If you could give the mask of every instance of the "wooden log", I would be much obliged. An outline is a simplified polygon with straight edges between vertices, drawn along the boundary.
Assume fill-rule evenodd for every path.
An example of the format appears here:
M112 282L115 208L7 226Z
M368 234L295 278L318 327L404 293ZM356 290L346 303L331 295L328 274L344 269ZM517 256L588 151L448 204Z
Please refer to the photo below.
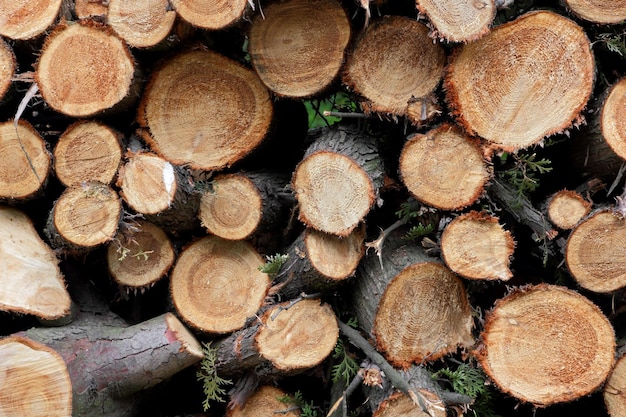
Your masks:
M83 254L109 242L114 238L118 230L122 213L122 203L118 195L110 186L97 182L88 182L66 188L55 202L49 214L44 232L52 247L66 252L70 254Z
M522 401L531 403L538 408L557 403L571 401L589 394L598 389L608 376L614 364L615 338L612 326L600 309L587 298L568 288L545 284L541 284L515 290L497 302L486 318L480 347L474 352L486 373L502 391Z
M599 121L602 136L611 149L622 159L626 161L626 133L623 128L626 118L623 110L626 105L626 76L617 82L608 90L608 94L602 106L602 110Z
M104 18L107 14L108 6L110 0L68 0L74 4L73 10L78 19L100 18Z
M610 2L593 0L561 0L561 2L571 12L578 17L593 23L602 24L618 24L626 20L626 1L622 0L615 0Z
M0 200L7 202L13 202L30 200L40 195L44 188L50 173L51 161L51 156L42 137L27 121L20 121L17 125L12 121L0 123L0 146L3 162L0 168Z
M120 0L110 0L107 7L106 21L119 36L126 41L129 46L136 48L147 48L155 46L164 40L168 35L172 29L177 15L175 11L170 8L168 0L144 0L131 2Z
M508 281L513 275L510 268L511 259L514 253L515 243L509 231L504 229L497 218L489 214L473 211L454 218L445 228L441 236L441 249L442 257L446 264L451 270L467 279L480 280L497 280Z
M135 79L135 61L124 42L108 27L98 23L94 20L82 20L74 24L59 24L47 37L36 65L36 79L38 87L44 100L53 109L71 117L85 117L99 114L106 110L112 113L114 105L119 109L130 104L136 97L137 79Z
M592 93L595 74L595 63L589 40L581 27L571 20L552 11L531 11L512 21L499 26L478 40L462 45L452 56L445 78L446 99L458 121L468 133L477 135L485 139L496 148L508 151L515 151L541 142L546 136L563 131L579 121L580 112L584 109Z
M492 178L492 173L485 160L479 145L454 126L446 124L423 134L419 133L411 135L403 146L400 157L399 170L401 180L413 197L433 207L445 210L458 210L466 207L477 201L484 193L486 184Z
M489 32L496 14L496 2L493 0L486 0L476 1L468 0L460 1L452 0L444 1L422 0L416 0L417 10L422 14L426 15L431 24L435 27L430 36L453 42L468 42L475 41Z
M10 89L13 77L17 69L17 62L12 47L2 39L0 39L0 103L4 102L5 96Z
M111 184L116 175L122 159L121 134L114 129L95 120L81 120L70 125L60 136L54 150L54 171L56 176L63 185L67 187L90 181L98 181L104 184Z
M571 230L584 218L591 212L591 203L587 200L578 192L571 190L564 189L551 194L546 203L546 211L548 219L558 228L562 230Z
M226 417L275 417L277 414L286 417L296 417L300 416L300 412L298 408L287 402L287 403L278 399L289 397L289 395L286 391L271 385L262 385L251 395L243 405L237 405L226 410Z
M248 3L246 0L221 0L217 1L201 0L170 0L171 5L180 17L194 26L204 29L213 30L222 29L232 25L241 19Z
M352 128L342 126L312 132L313 143L308 147L303 159L297 166L292 178L292 186L299 204L299 219L307 226L320 231L345 237L354 230L379 200L379 192L383 179L383 165L375 138Z
M24 337L13 336L0 339L0 384L3 388L0 392L0 415L19 417L72 417L72 387L68 370L61 356L53 350L41 344Z
M25 213L20 210L0 205L0 268L1 272L0 297L0 310L33 315L44 320L54 320L68 316L70 312L72 301L66 289L64 279L59 266L59 261L52 250L41 238L35 229L31 220Z
M196 50L182 52L166 60L153 71L151 79L144 92L138 112L138 121L141 126L148 128L143 137L155 151L174 164L205 170L217 170L230 166L252 151L266 136L273 114L273 109L269 94L254 72L227 58L214 52Z
M336 78L343 63L345 50L351 37L351 28L350 21L340 2L333 0L289 0L280 2L273 2L263 9L263 14L257 14L252 22L249 32L249 51L252 63L258 75L265 85L277 95L297 98L313 96L327 89Z
M372 22L350 51L343 71L342 80L345 85L363 98L361 106L367 114L371 112L391 115L395 117L427 111L427 103L423 100L430 96L442 80L446 58L446 54L442 46L432 41L428 34L428 29L425 25L405 16L384 16Z
M12 1L3 2L0 6L0 14L3 18L0 21L0 35L4 36L11 39L22 40L29 40L37 37L53 25L57 18L63 0L36 0L28 2Z
M179 255L170 276L171 296L176 310L183 320L198 331L217 334L229 333L242 328L248 319L254 316L261 306L269 288L269 277L258 269L265 262L250 244L244 241L230 241L214 236L205 236L188 245Z
M417 245L402 239L405 229L399 228L389 234L380 255L372 253L366 255L359 266L350 299L351 306L361 328L375 340L375 346L393 366L406 369L412 364L436 360L462 347L469 347L474 343L472 310L462 281L437 259L430 257Z
M618 358L608 379L604 385L603 390L603 396L605 405L610 417L617 417L623 415L626 411L626 362L625 357L622 353Z

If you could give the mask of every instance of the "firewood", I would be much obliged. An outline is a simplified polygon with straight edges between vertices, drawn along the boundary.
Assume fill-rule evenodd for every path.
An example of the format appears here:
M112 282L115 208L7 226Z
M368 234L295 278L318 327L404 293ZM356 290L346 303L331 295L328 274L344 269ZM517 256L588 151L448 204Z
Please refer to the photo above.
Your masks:
M492 23L495 17L496 11L496 5L494 0L483 0L479 1L469 0L460 1L456 0L441 1L425 0L416 0L416 5L419 12L425 14L434 27L434 32L430 35L437 38L445 39L450 42L470 42L478 39L489 32Z
M52 247L73 254L83 254L107 243L114 238L118 230L122 212L122 203L117 193L110 186L97 182L88 182L66 188L55 202L49 214L45 230L46 236Z
M68 127L61 135L54 149L54 173L65 187L91 181L98 181L104 184L111 184L116 175L121 162L122 152L120 143L121 139L121 134L112 128L97 121L77 121Z
M320 129L310 134L314 140L307 150L303 159L297 166L292 179L292 186L299 204L299 219L307 226L323 232L345 237L353 231L379 200L379 192L383 179L383 165L375 138L363 132L347 127Z
M375 339L375 346L393 366L407 369L411 364L436 360L462 347L469 347L474 343L472 310L462 281L436 258L430 257L417 245L402 239L405 229L400 228L392 232L387 238L379 258L376 253L367 254L359 266L351 295L351 304L361 328Z
M422 113L426 104L423 99L431 94L440 83L442 78L446 57L443 47L428 37L428 28L423 24L404 16L385 16L372 21L349 54L343 73L343 82L352 90L364 98L362 106L366 112L374 112L396 116L404 116L410 113Z
M227 167L238 161L259 145L266 135L272 119L273 109L269 94L254 72L215 52L197 50L183 52L164 61L161 66L155 69L143 95L138 113L139 124L149 129L143 137L153 149L169 161L180 166L187 164L193 168L204 170L216 170Z
M249 52L253 66L264 84L277 95L291 97L308 97L319 93L328 88L337 76L343 63L344 53L350 39L351 31L350 21L340 2L333 0L290 0L281 2L272 2L263 10L263 14L255 16L249 31Z
M499 280L508 281L513 275L510 269L511 258L515 247L515 243L509 231L505 230L496 217L480 212L472 211L454 218L445 228L441 236L441 252L446 265L454 272L468 279L481 280Z
M419 394L428 402L429 408L423 411L419 405L414 403L411 399L402 393L388 387L384 390L374 386L367 390L370 408L372 409L372 417L400 417L404 416L425 417L446 417L446 408L440 398L434 393L425 389L419 389Z
M28 3L16 1L3 2L0 8L0 16L4 16L0 21L0 35L13 39L22 40L27 40L35 38L51 27L56 20L63 0L36 0Z
M622 0L616 0L609 2L601 2L593 0L561 0L562 3L572 12L578 17L597 24L617 24L626 20L626 1Z
M0 39L0 104L4 101L6 95L12 83L12 79L17 68L16 59L13 50L4 40Z
M126 45L111 29L92 20L84 20L73 24L58 24L47 38L36 66L36 81L43 98L52 109L72 117L84 117L98 114L115 106L119 109L135 100L133 89L137 88L136 79L134 85L135 62Z
M474 352L487 374L503 392L541 408L556 403L571 401L594 392L607 378L614 364L615 338L612 326L600 309L587 298L574 291L564 287L546 284L541 284L515 290L505 297L499 300L487 316L482 334L482 345Z
M444 210L458 210L473 204L482 196L486 184L492 176L478 144L454 126L446 124L423 134L419 133L411 135L403 147L400 157L399 172L402 182L416 199L436 208Z
M532 11L493 29L490 33L476 41L461 45L453 55L445 77L446 98L460 124L470 133L484 138L495 147L507 151L512 151L528 147L541 141L549 135L564 131L578 121L579 114L585 107L592 93L595 74L595 63L589 40L581 27L570 19L549 11Z
M58 319L69 315L72 301L66 289L63 276L59 267L59 261L52 250L41 238L35 229L31 220L23 211L5 206L0 206L0 240L2 247L0 254L1 283L0 288L0 310L34 315L42 319L49 320Z
M215 30L225 28L235 23L241 19L248 3L247 0L221 0L217 1L201 0L170 0L171 5L180 17L194 26L204 29Z
M65 363L58 353L42 344L33 341L25 337L12 336L0 339L0 384L3 388L0 392L0 415L19 417L72 417L72 387L69 374Z
M0 147L2 151L2 168L0 168L0 200L7 201L20 201L31 200L38 196L45 186L50 172L51 164L51 156L46 147L44 140L36 130L26 121L21 121L17 124L11 121L0 123Z
M564 189L552 194L548 199L546 211L549 219L557 228L564 230L569 230L573 228L584 218L591 212L591 203L585 199L582 195L575 191Z
M617 417L623 415L626 411L626 378L625 374L626 370L626 363L625 356L622 354L617 360L611 373L603 388L603 398L608 412L611 417Z
M146 48L154 46L161 42L172 30L177 15L174 10L169 9L169 2L166 0L146 0L130 2L121 0L110 0L107 9L106 21L119 36L126 41L129 46L137 48Z
M247 400L242 406L238 405L233 408L229 408L226 412L226 417L275 417L277 414L286 417L296 417L300 416L299 408L294 406L288 402L280 401L281 398L286 398L289 394L285 391L279 388L269 385L263 385L256 390Z
M182 319L195 329L202 332L221 334L235 331L243 327L248 319L258 311L263 302L269 287L269 277L258 269L265 262L250 244L244 241L232 241L213 236L206 236L193 242L181 252L171 273L170 282L172 299L176 309Z

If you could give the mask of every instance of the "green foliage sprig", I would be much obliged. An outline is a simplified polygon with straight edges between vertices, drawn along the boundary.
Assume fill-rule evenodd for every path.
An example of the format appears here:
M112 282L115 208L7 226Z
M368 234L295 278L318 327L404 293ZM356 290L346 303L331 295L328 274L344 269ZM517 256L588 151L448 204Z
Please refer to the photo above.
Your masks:
M289 404L293 404L299 408L301 412L300 417L318 417L318 407L316 407L312 401L308 402L305 400L301 392L302 391L297 390L293 396L287 395L277 397L277 400L283 403Z
M550 160L545 158L538 159L536 153L527 153L521 152L516 154L512 154L504 153L501 157L501 162L508 163L510 157L512 165L508 169L504 170L499 173L500 177L506 180L517 192L519 196L527 196L539 187L539 175L550 172L552 169Z
M332 367L331 374L332 381L336 382L343 379L347 387L349 384L356 375L360 367L351 353L347 351L344 341L339 337L335 346L332 357L339 362Z
M280 269L288 259L288 254L278 254L278 253L274 255L266 256L267 261L264 265L258 266L260 271L267 274L273 279Z
M232 384L232 381L221 378L217 374L215 363L217 358L217 349L211 347L211 342L203 343L202 344L202 348L204 355L200 365L200 369L196 373L197 379L203 383L203 390L205 397L202 404L205 412L209 409L212 401L221 402L225 402L226 391L222 386Z
M347 93L342 91L339 91L325 98L321 99L313 99L304 101L304 104L307 109L309 128L316 128L328 126L332 126L342 120L341 117L329 116L324 115L324 111L339 112L353 112L357 110L357 105Z
M608 51L619 54L622 57L626 57L626 32L621 33L601 33L597 35L597 39L594 43L599 43L605 46Z

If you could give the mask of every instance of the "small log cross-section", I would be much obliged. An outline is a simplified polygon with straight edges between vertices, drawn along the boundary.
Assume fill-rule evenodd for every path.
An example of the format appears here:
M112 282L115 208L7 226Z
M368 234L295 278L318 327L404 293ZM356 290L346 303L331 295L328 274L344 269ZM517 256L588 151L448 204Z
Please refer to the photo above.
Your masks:
M0 340L0 396L0 416L15 417L72 417L72 387L69 374L65 363L59 354L46 346L24 337L11 336Z
M149 132L144 132L144 139L155 151L174 164L205 170L217 170L231 165L252 151L266 137L273 115L273 108L269 93L254 72L215 52L198 50L182 52L165 60L155 69L142 97L138 115L140 125L148 128Z
M452 42L468 42L473 41L488 33L491 25L496 13L496 5L494 0L416 0L416 5L419 12L425 14L433 25L435 29L433 36L439 38Z
M248 0L170 0L171 5L180 17L194 26L204 29L215 30L225 28L237 22L242 16L248 3Z
M583 198L583 196L575 191L569 190L562 190L555 193L548 198L546 211L549 219L557 228L564 230L569 230L573 228L584 218L591 212L591 203Z
M278 415L286 417L300 417L300 412L299 407L294 407L294 404L280 400L281 399L288 397L288 393L279 388L269 385L262 385L241 405L236 405L226 411L226 417L275 417Z
M41 239L28 216L18 209L0 206L0 282L0 310L34 315L45 320L55 320L69 315L72 301L65 287L64 279L59 267L59 261L50 247Z
M617 417L626 415L626 356L622 355L617 360L611 374L605 384L603 390L604 401L608 412L611 417Z
M351 31L350 21L340 2L335 0L288 0L280 2L273 2L264 8L264 12L255 16L250 29L249 38L249 51L253 66L264 84L279 96L296 97L306 97L314 95L324 90L335 80L343 63L345 50L350 39Z
M405 144L400 155L399 172L402 181L414 198L431 206L444 210L458 210L468 206L477 201L483 194L485 185L491 177L491 173L477 143L469 138L458 129L450 125L445 125L423 134L418 133L411 136Z
M445 228L441 236L441 248L442 256L447 266L456 273L468 279L485 280L509 280L513 275L509 267L515 247L515 243L509 231L505 230L499 223L497 218L484 213L472 211L453 219Z
M20 1L1 1L0 8L0 35L11 39L22 40L26 40L34 38L40 35L56 21L63 0L34 0L26 2Z
M626 129L623 128L626 126L626 115L624 111L626 107L626 76L611 87L603 104L600 119L600 128L605 141L614 152L622 159L626 159Z
M396 116L404 116L410 113L422 114L422 107L426 102L422 100L433 92L442 79L446 56L442 46L432 41L428 34L428 28L423 24L405 16L386 16L374 20L357 42L355 47L349 54L343 73L343 82L351 89L364 98L363 108L368 112L374 112Z
M486 319L480 347L474 352L486 373L503 392L539 407L574 400L593 392L605 381L613 367L616 342L612 326L600 309L587 298L568 288L546 284L540 284L516 290L504 298L499 300Z
M549 135L562 132L576 122L592 94L595 72L595 63L589 40L582 28L570 19L549 11L533 11L500 26L476 41L462 45L451 58L444 84L447 100L457 117L457 121L470 133L482 137L499 149L512 151L528 147L539 142Z
M174 10L169 9L168 0L143 0L139 1L109 0L106 18L107 22L119 36L125 40L129 46L139 48L148 48L156 45L164 39L170 32L174 24L177 15Z
M258 311L263 302L269 287L269 276L258 269L265 263L262 258L248 242L227 240L214 236L205 236L186 247L179 256L171 273L171 295L176 309L184 321L197 330L210 333L228 333L242 328L248 319Z
M577 16L591 22L601 24L617 24L626 20L626 0L614 0L610 1L600 0L562 0L566 7Z
M378 146L374 137L350 128L340 127L317 130L312 135L315 139L307 150L303 159L296 168L292 178L292 186L299 204L299 219L307 226L323 232L345 237L353 231L379 200L379 191L383 181L383 163L378 151Z

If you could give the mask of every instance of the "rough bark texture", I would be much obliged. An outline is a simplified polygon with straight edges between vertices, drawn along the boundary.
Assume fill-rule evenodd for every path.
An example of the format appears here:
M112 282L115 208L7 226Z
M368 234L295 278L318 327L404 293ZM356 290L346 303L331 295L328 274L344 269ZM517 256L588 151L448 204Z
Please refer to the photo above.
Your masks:
M434 32L431 36L444 39L453 42L467 42L476 40L489 32L491 25L496 13L496 5L494 0L483 0L479 1L469 0L446 0L442 1L430 0L416 0L417 9L422 13L426 15L434 27Z

